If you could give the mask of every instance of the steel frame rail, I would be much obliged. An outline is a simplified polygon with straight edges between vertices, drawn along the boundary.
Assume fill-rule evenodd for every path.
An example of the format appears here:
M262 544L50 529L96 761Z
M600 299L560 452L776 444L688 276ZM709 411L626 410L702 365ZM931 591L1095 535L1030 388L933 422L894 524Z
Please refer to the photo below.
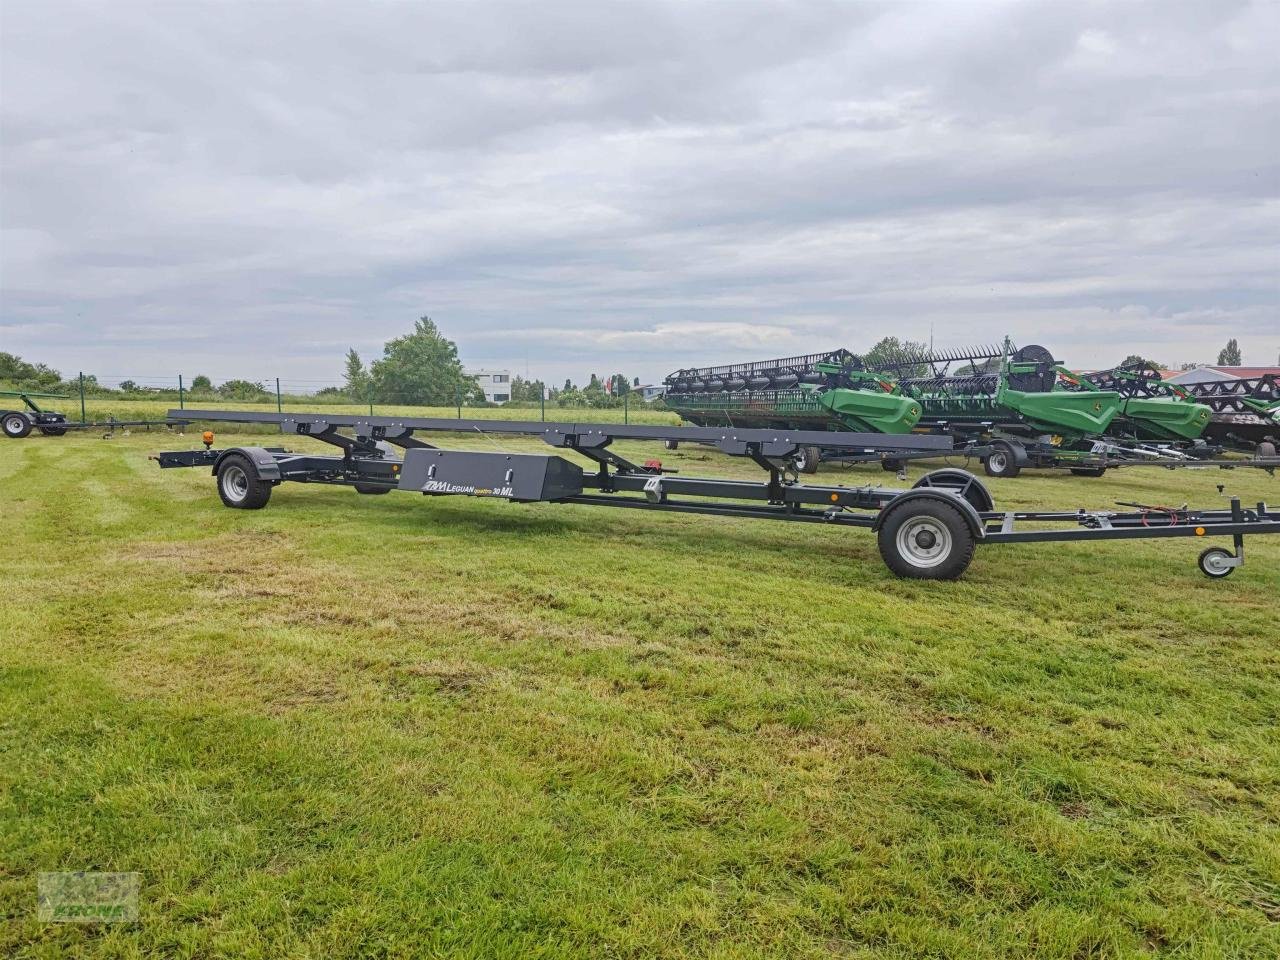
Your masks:
M693 427L512 420L429 418L312 413L200 410L169 410L170 418L198 421L281 425L282 432L317 437L341 427L351 429L356 436L398 444L401 438L411 438L416 431L477 434L507 434L539 437L555 447L598 448L617 440L673 441L712 444L731 456L750 456L749 447L755 447L764 457L785 458L804 445L868 453L950 453L953 445L948 437L919 434L897 435L835 431L718 427Z

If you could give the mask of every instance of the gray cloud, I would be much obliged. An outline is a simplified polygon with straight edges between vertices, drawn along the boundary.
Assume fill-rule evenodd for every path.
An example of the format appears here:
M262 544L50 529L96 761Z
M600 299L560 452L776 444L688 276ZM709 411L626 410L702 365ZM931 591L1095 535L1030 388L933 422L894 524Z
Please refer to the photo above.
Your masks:
M1273 363L1280 348L1280 12L1274 4L941 4L81 5L13 2L1 6L0 348L75 370L335 378L346 343L370 353L429 311L473 363L507 364L555 379L619 369L653 380L677 365L868 344L887 333L954 344L1000 338L1043 342L1078 366L1111 363L1136 350L1166 362L1211 358L1229 335L1240 338L1247 362Z

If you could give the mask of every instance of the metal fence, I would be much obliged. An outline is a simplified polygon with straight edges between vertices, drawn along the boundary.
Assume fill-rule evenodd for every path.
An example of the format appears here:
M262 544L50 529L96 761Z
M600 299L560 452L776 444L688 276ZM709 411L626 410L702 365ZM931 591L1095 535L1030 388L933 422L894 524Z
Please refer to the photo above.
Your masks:
M128 419L138 419L137 410L148 406L147 416L161 416L163 409L238 408L283 411L334 407L346 412L401 413L424 411L433 416L480 417L538 420L581 419L588 410L591 418L612 422L673 422L678 419L659 403L645 402L637 391L629 390L616 397L606 394L606 402L565 404L546 397L545 388L539 400L506 401L502 404L478 400L457 388L450 402L426 404L413 395L396 396L370 389L365 396L357 396L336 381L272 377L216 377L217 387L193 390L191 378L181 374L164 377L110 374L88 377L82 373L66 384L71 388L65 398L78 402L78 411L65 411L72 420L78 412L81 423L129 411Z

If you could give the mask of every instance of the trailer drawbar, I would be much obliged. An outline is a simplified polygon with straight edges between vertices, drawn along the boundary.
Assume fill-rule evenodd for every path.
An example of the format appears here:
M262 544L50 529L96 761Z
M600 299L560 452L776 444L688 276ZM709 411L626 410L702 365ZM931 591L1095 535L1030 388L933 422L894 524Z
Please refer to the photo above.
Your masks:
M876 534L880 554L891 571L902 578L956 579L966 570L978 544L1119 539L1232 537L1234 550L1211 546L1199 555L1199 569L1210 578L1226 577L1243 564L1245 535L1280 533L1280 513L1261 503L1246 508L1234 497L1226 510L1121 503L1127 511L998 511L982 481L966 471L948 468L929 472L910 489L799 484L793 461L804 447L818 444L868 458L949 453L952 444L946 437L769 429L749 429L360 416L336 414L174 410L169 415L189 421L278 424L283 432L340 447L340 455L315 455L265 447L213 448L213 433L204 433L205 449L158 453L161 468L210 467L224 505L241 510L265 507L274 487L288 481L350 486L362 494L383 494L398 490L433 496L458 495L504 499L515 502L552 502L816 523L868 529ZM609 449L614 440L685 441L714 445L728 455L749 457L768 474L764 482L708 477L675 476L654 459L638 465ZM460 433L538 436L551 446L585 459L585 465L556 454L441 449L414 434Z

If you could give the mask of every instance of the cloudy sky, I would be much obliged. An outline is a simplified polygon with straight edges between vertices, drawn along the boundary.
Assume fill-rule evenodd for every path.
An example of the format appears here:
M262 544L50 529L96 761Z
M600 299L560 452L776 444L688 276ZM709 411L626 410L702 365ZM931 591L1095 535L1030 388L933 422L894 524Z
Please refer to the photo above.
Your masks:
M74 372L337 379L347 346L370 355L426 312L458 343L465 361L557 378L618 370L653 381L677 366L867 345L889 333L951 346L1001 337L1045 344L1075 366L1111 364L1136 351L1166 363L1212 359L1229 336L1240 339L1246 363L1276 363L1280 331L1280 3L830 4L826 3L218 4L6 0L0 7L1 269L0 348Z

